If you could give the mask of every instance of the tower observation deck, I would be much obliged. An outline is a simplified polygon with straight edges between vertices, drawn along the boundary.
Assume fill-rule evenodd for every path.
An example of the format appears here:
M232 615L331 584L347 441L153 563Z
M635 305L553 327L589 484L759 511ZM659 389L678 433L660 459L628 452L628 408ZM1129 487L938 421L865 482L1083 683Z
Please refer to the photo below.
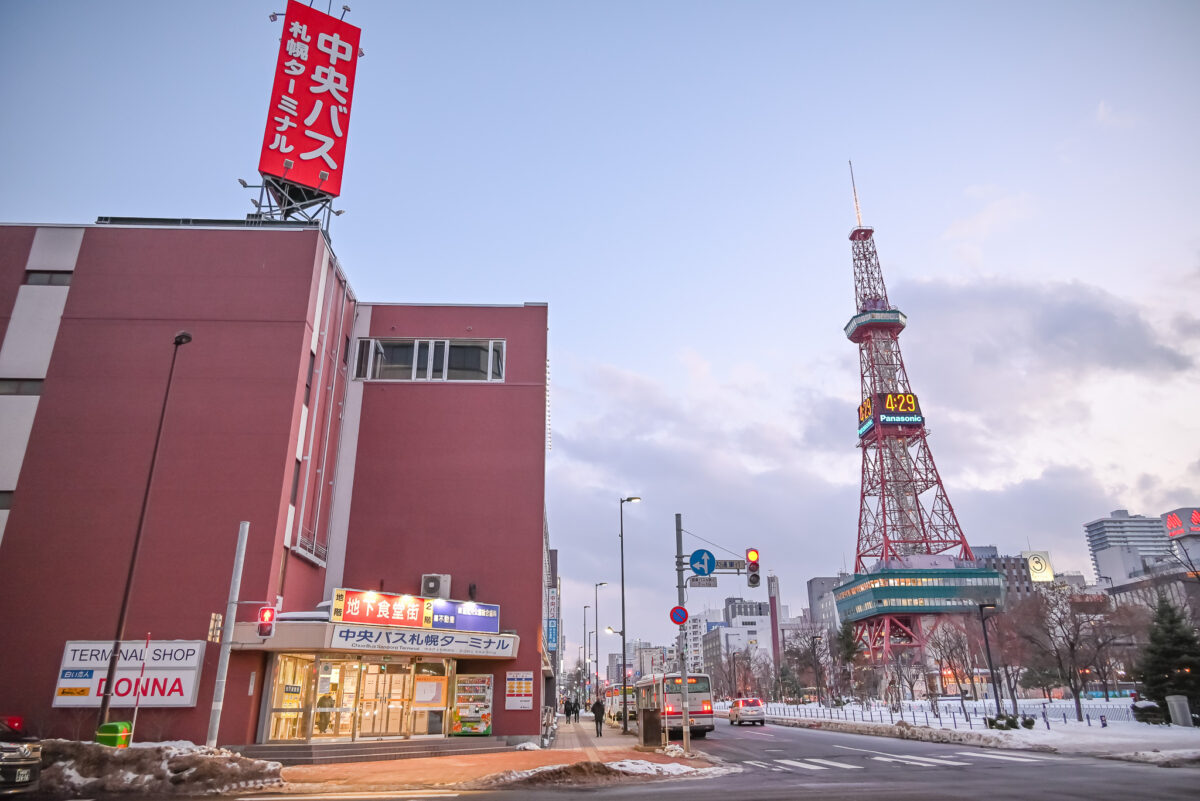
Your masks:
M834 590L840 618L855 623L856 636L874 663L886 662L897 649L922 648L938 625L976 611L980 603L998 603L1001 586L999 573L978 569L933 460L920 401L910 385L898 341L908 318L889 301L875 245L873 228L860 225L850 232L857 311L844 328L847 338L858 346L861 378L861 403L858 410L858 446L862 452L861 485L855 576Z

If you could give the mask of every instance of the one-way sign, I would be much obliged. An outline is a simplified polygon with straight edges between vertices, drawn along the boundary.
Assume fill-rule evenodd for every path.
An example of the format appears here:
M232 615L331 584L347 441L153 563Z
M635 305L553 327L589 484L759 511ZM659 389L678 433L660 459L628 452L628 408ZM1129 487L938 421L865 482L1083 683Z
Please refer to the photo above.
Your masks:
M743 560L716 560L715 565L715 570L725 570L729 569L736 570L740 570L745 569L747 563Z

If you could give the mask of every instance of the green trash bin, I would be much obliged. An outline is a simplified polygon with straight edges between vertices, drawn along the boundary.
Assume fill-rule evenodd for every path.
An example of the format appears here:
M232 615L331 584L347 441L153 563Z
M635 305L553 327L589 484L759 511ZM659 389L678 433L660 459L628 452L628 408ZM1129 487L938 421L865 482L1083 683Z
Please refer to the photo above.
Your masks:
M118 721L102 724L96 731L96 740L98 744L121 748L129 747L132 726L130 722Z

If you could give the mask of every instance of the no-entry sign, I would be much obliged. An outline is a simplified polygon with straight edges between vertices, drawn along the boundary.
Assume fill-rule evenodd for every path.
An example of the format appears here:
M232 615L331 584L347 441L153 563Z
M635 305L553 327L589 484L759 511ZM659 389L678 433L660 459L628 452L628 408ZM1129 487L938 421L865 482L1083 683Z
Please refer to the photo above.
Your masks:
M682 625L688 620L688 612L683 606L675 606L670 612L670 618L672 622L678 625Z

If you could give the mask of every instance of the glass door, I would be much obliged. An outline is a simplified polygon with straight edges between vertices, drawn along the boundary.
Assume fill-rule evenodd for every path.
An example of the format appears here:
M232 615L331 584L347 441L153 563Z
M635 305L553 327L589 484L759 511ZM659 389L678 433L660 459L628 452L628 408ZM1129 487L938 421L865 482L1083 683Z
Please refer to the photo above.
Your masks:
M438 659L436 660L419 660L414 665L413 688L413 698L412 735L445 735L447 719L446 711L449 703L448 682L450 670L448 660Z
M411 700L412 666L388 663L364 663L358 705L358 737L406 736L406 713Z
M307 715L311 688L310 683L314 659L289 655L281 655L276 659L271 696L271 707L269 720L268 739L273 741L305 739L307 735Z
M312 735L313 739L332 738L350 738L354 736L355 707L361 667L361 663L355 660L321 660L317 667L317 682Z

